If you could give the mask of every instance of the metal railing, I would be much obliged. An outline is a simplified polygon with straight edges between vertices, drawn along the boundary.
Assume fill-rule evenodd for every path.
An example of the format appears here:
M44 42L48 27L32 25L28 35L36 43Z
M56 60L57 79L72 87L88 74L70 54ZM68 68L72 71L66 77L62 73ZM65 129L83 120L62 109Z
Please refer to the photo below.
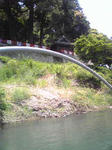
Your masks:
M83 63L78 60L75 59L69 56L56 52L53 52L55 51L45 49L32 47L16 46L9 46L5 47L0 47L0 54L7 52L9 53L12 52L26 52L24 51L29 52L34 52L43 54L47 54L58 57L63 59L63 58L72 62L80 66L90 72L100 80L107 86L112 90L112 85L109 83L101 76L93 70L87 66Z

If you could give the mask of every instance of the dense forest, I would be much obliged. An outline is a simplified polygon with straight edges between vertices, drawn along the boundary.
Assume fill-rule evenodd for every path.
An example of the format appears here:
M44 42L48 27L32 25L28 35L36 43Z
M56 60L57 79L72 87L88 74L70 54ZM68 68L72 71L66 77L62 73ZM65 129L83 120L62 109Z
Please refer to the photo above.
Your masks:
M107 65L111 66L112 62L112 40L110 39L109 38L96 30L91 29L82 9L79 4L78 0L23 0L0 0L0 38L2 39L17 40L15 41L28 42L34 44L49 46L51 46L54 42L58 40L63 36L65 36L70 42L74 43L75 40L75 52L80 58L86 62L90 61L90 59L92 63L96 65L103 65L107 64Z
M0 0L0 38L5 39L16 40L26 42L34 43L42 45L42 44L46 45L50 45L53 41L57 40L64 35L66 38L72 42L81 35L83 34L87 34L89 30L89 23L86 19L80 6L78 0L26 0Z

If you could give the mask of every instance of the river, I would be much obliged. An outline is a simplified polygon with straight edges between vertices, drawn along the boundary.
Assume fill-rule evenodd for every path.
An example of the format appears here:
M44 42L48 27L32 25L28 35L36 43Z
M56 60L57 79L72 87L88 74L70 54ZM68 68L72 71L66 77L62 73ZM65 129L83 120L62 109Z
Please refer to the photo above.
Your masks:
M17 123L16 125L6 126L2 127L4 128L0 128L0 150L112 150L112 112L110 111L104 111L100 112L93 112L85 114L77 115L72 115L68 117L64 118L52 119L39 120L35 121L30 121L22 123Z

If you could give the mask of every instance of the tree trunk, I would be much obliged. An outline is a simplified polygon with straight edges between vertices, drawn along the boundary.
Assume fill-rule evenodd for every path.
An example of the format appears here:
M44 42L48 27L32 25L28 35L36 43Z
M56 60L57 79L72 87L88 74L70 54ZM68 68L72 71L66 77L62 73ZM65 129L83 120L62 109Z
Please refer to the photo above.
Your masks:
M6 14L8 23L9 34L9 38L12 40L16 40L16 32L17 34L16 30L16 26L15 15L14 17L11 11L10 1L8 0L5 1L5 6L4 10Z
M33 20L34 16L34 3L32 2L30 2L29 9L29 14L28 27L28 41L31 43L35 42L33 40L33 24L34 18Z
M42 45L43 43L43 21L40 26L40 38L39 45Z

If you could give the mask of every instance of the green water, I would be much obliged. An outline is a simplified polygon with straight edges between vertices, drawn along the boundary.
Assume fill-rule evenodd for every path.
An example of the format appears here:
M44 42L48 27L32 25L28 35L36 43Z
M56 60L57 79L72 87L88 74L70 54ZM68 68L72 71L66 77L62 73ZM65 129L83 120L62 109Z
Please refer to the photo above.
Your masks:
M42 120L38 121L33 121L25 123L20 123L16 125L13 125L9 127L5 127L0 129L0 150L112 150L112 112L94 112L96 113L91 113L79 115L77 116L73 115L69 117L65 118L55 119Z

